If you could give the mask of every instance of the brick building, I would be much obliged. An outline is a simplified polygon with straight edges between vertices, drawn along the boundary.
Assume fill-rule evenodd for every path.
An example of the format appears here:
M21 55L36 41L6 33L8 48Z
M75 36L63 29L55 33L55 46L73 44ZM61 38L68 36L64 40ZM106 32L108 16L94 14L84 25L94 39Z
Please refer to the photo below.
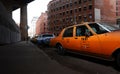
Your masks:
M49 30L53 32L57 35L64 27L76 24L78 24L82 22L103 22L112 23L116 23L116 0L53 0L49 2L48 7L48 22Z
M117 12L116 11L117 18L117 22L120 26L120 0L117 0L116 5L116 10Z
M41 15L38 19L36 23L36 35L37 35L48 32L47 17L47 12L43 13L41 13Z
M97 12L100 12L100 14L99 14L101 18L100 17L100 22L103 21L101 22L106 22L115 24L116 22L116 0L101 0L97 1L99 0L95 0L95 15L99 15L98 14ZM97 10L98 11L96 11L96 10ZM97 17L98 16L96 16L96 17Z

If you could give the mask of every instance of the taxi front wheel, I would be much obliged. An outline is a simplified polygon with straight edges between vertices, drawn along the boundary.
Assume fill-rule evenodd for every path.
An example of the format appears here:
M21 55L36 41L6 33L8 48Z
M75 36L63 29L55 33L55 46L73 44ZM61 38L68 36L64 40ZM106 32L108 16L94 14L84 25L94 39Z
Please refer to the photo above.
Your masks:
M65 51L63 47L61 46L63 45L57 44L57 48L58 54L63 55L65 54Z
M120 68L120 51L115 58L115 63L117 68Z

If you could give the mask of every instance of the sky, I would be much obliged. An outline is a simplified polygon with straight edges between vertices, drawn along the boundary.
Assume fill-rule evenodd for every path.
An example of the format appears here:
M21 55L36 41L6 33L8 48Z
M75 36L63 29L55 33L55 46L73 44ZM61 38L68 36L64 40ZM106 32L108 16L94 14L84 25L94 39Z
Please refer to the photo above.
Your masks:
M33 24L32 21L34 17L39 17L41 15L42 12L45 12L47 10L47 5L51 0L34 0L34 1L28 4L27 11L29 13L27 15L28 16L28 26L29 26L29 30L31 30L31 28L33 27ZM20 23L20 9L17 9L17 10L13 11L12 15L13 14L13 18L18 25ZM32 29L33 30L33 29Z
M28 15L28 19L29 21L34 17L38 17L42 14L41 13L46 11L47 9L47 4L52 0L36 0L34 1L28 5L28 13L29 11ZM30 23L29 22L29 24L30 24Z

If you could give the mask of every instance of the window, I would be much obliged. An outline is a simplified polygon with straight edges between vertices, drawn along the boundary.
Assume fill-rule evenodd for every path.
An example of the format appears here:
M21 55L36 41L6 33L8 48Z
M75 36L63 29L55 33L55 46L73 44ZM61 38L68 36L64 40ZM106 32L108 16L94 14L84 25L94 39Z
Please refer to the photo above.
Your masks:
M71 28L66 29L63 35L63 37L73 37L73 27Z
M71 8L72 7L72 3L70 3Z
M60 17L62 14L63 13L60 13Z
M65 9L65 6L63 6L63 9Z
M87 18L88 17L84 16L84 22L87 22Z
M76 30L76 36L82 36L81 29L83 28L77 27Z
M69 4L67 4L66 7L67 9L69 6Z
M75 6L77 3L78 2L74 2Z
M118 7L116 7L116 10L118 10Z
M81 12L81 8L79 8L79 12Z
M41 36L43 37L53 37L53 34L45 34L43 35Z
M89 9L92 9L92 5L89 5Z
M66 11L66 14L69 14L69 11Z
M63 15L65 15L65 12L63 12Z
M90 33L91 36L92 34L89 29L85 26L77 26L76 29L76 36L85 36L86 33Z
M88 10L87 9L87 7L84 7L84 11Z
M77 13L77 9L75 9L76 14Z
M63 22L65 22L65 19L63 19Z
M116 6L117 5L120 3L116 2Z
M85 2L87 2L87 0L82 0Z
M72 12L74 11L70 10L70 14L74 13Z
M107 31L103 28L97 24L95 23L91 24L88 25L95 31L93 32L96 32L98 34L106 33Z
M89 18L91 19L92 18L92 14L89 14Z
M118 13L116 11L116 16L118 16Z
M83 19L82 18L81 14L79 17L79 20Z
M79 0L79 4L81 4L81 0Z
M69 20L68 16L66 19L66 22L70 21Z

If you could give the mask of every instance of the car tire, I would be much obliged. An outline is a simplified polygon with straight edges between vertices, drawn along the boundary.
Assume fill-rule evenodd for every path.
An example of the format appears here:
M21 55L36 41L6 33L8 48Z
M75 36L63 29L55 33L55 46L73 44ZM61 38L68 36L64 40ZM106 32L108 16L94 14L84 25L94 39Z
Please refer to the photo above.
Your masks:
M57 50L58 54L63 55L65 55L65 51L63 47L61 46L63 45L57 44L56 48L57 46Z
M118 68L116 69L120 68L120 52L116 55L115 60L115 66Z

